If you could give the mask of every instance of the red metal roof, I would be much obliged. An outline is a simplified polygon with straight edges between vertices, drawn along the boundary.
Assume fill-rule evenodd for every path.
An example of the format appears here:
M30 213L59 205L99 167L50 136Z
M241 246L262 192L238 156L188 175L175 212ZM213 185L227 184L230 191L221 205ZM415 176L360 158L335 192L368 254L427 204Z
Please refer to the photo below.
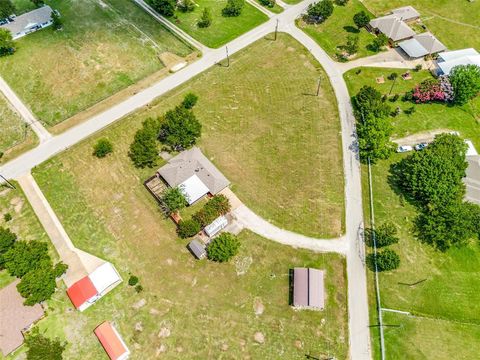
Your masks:
M118 333L112 325L107 321L98 326L94 331L95 334L104 348L111 360L127 359L129 352L126 346Z
M96 295L97 295L97 291L92 282L88 276L86 276L77 282L67 289L67 294L74 305L77 309L88 300Z

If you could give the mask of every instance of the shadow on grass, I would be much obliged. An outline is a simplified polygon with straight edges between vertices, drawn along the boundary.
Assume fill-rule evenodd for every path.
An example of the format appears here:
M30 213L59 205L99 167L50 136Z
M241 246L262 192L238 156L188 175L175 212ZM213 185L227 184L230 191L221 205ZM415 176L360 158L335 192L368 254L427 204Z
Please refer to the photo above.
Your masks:
M345 26L343 28L346 32L350 33L354 33L355 34L360 33L360 30L357 28L353 26L349 25Z

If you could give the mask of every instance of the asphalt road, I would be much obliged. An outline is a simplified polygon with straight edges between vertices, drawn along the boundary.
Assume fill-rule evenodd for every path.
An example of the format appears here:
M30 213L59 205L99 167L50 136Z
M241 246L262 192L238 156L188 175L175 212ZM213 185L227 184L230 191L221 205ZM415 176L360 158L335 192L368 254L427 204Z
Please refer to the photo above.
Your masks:
M324 68L329 78L337 98L342 127L343 155L345 178L346 216L346 249L347 265L350 359L371 359L366 273L364 261L364 246L361 234L363 226L363 215L360 170L356 144L355 123L350 102L350 98L339 65L330 59L320 46L294 25L295 20L313 0L308 0L287 8L283 13L274 16L265 23L227 44L229 54L233 54L274 31L278 19L279 30L291 34L311 52ZM127 115L150 103L156 98L166 93L212 66L225 60L226 55L225 48L205 51L201 59L120 103L61 134L47 139L34 149L3 165L0 169L0 174L7 178L17 178L22 175L29 173L32 168Z

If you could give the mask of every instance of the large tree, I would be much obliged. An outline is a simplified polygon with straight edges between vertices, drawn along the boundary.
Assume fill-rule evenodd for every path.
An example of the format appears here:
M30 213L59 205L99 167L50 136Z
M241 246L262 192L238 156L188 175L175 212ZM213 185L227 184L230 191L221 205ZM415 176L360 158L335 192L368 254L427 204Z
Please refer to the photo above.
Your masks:
M230 233L226 232L222 233L211 241L207 248L207 257L211 260L219 262L225 262L229 260L233 257L238 253L240 247L240 243L236 236Z
M446 251L451 247L465 245L471 239L478 236L480 232L480 208L478 205L466 202L454 201L445 206L426 209L417 217L415 224L415 229L417 237L422 241L429 244L442 251Z
M45 265L51 265L51 259L48 253L48 245L44 242L33 240L28 242L22 241L15 242L11 248L4 253L4 265L8 272L13 276L22 277L29 272Z
M332 0L323 0L316 3L310 4L307 10L307 17L309 22L318 23L324 22L326 19L332 15L334 8Z
M395 179L404 192L424 206L430 206L441 207L449 204L453 201L461 201L465 192L465 186L462 179L465 175L465 171L468 165L465 154L466 154L467 146L461 138L455 135L447 134L443 134L436 137L434 141L423 151L415 152L401 161L392 168Z
M148 0L148 3L159 13L164 16L169 17L173 16L175 12L176 2L175 0Z
M353 20L355 24L359 29L366 26L370 21L370 17L364 10L361 11L357 13L353 16Z
M357 121L362 122L366 118L370 116L379 117L387 117L392 109L382 100L382 94L374 88L370 86L363 86L358 93L354 96L353 100L353 104L354 112Z
M480 93L480 67L475 65L461 65L453 68L450 74L449 79L454 91L454 102L460 105L464 104L475 97Z
M153 167L157 164L158 158L158 145L157 141L160 128L160 124L158 119L148 118L143 123L142 128L137 131L134 137L134 141L130 146L129 155L135 166L140 168Z
M169 188L165 190L162 196L162 201L165 206L167 214L170 214L177 211L182 209L187 205L187 201L184 195L179 187L172 187L174 188Z
M6 228L0 227L0 269L1 271L4 267L4 259L3 254L9 250L14 244L17 238L16 234L10 231L10 229Z
M194 145L201 134L202 127L192 111L182 106L178 106L174 109L167 112L164 117L160 129L160 139L164 144L169 146L173 151L180 151L188 148Z
M61 343L58 339L52 340L36 332L26 335L25 343L28 349L27 352L27 360L62 360L63 356L62 355L66 347L66 343Z
M226 5L222 10L222 15L226 17L236 17L240 15L242 11L245 4L245 0L227 0L227 4Z
M15 13L15 7L11 1L12 0L0 0L0 19L4 19Z
M3 56L13 54L15 50L14 44L11 33L8 29L0 28L0 56Z
M368 254L366 259L368 267L373 271L378 270L378 272L390 271L398 268L400 264L400 258L396 252L390 249L385 249L377 252L376 256L372 253Z

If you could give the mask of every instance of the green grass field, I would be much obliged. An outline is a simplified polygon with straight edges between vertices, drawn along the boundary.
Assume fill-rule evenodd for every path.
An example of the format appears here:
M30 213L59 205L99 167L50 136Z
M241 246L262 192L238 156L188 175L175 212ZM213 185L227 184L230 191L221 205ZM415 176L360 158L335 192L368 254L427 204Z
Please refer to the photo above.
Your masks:
M399 226L400 242L393 248L399 253L401 260L400 268L392 272L380 275L380 284L383 307L410 312L416 317L386 313L384 323L401 326L385 328L387 358L422 359L449 359L453 358L466 359L475 358L479 349L477 345L480 340L480 321L478 304L480 300L480 282L476 275L480 269L480 247L478 243L473 243L464 248L452 249L445 253L435 251L429 246L421 243L414 238L412 230L412 223L416 215L415 208L397 195L388 183L389 169L391 164L400 160L403 155L395 154L390 160L377 162L372 169L372 183L374 195L375 221L377 225L390 220ZM403 136L428 130L441 129L450 129L459 131L461 136L472 139L478 148L480 144L480 126L477 120L480 101L476 99L473 104L460 108L434 104L416 105L416 112L409 116L402 113L392 121L395 129L395 136ZM360 74L355 74L355 69L344 75L351 94L355 94L363 84L373 86L385 94L389 92L393 81L387 80L385 84L376 84L375 78L384 75L385 79L394 70L390 69L363 69ZM413 79L408 81L398 79L392 94L401 94L410 89L417 83L430 76L427 71L412 72ZM364 185L365 214L369 214L368 201L368 173L364 167L362 177ZM370 272L370 284L372 323L376 311L374 300L373 273ZM372 330L372 336L378 359L378 331ZM399 101L392 104L392 108L399 106L403 109L413 105ZM473 346L464 346L469 342ZM405 284L417 284L410 286Z
M180 11L176 11L175 18L169 18L170 21L206 46L213 48L217 48L225 44L246 32L266 21L268 17L249 3L245 3L245 5L240 16L236 17L224 17L221 13L226 4L226 0L196 0L197 6L193 12L184 13ZM212 17L212 24L207 28L199 28L197 24L205 7L209 7Z
M0 152L4 153L11 148L24 142L29 140L31 141L35 138L30 128L25 129L25 124L19 115L10 105L2 94L0 94Z
M261 4L260 0L254 0L258 3L266 8L267 10L277 14L283 12L284 8L277 4L276 4L272 7L268 7Z
M478 20L480 17L480 3L477 1L451 0L447 1L443 0L418 0L414 2L407 0L395 0L386 2L382 0L365 0L364 3L367 8L377 15L381 15L395 8L402 6L412 5L420 12L422 21L432 33L436 35L449 49L459 49L471 47L480 49L480 26Z
M64 25L63 31L54 32L51 27L25 37L17 41L17 52L12 56L0 58L0 73L40 120L49 127L62 121L155 72L164 68L158 57L158 53L171 52L185 57L192 50L179 40L133 3L127 0L107 0L103 1L85 0L52 0L46 2L62 14ZM25 3L21 0L18 7Z
M305 23L301 19L296 24L311 37L333 58L335 58L335 53L342 51L336 47L346 44L348 35L359 35L359 48L358 53L352 58L358 58L376 54L367 49L367 45L371 44L375 37L364 29L358 30L353 21L353 17L357 12L364 11L369 12L359 0L351 0L344 6L335 6L333 14L323 23L318 25Z
M215 66L152 104L146 110L138 112L106 133L123 158L124 166L117 173L128 171L130 164L127 153L134 134L140 123L147 117L163 115L166 111L180 102L186 92L191 91L201 97L194 111L203 125L203 134L199 145L232 183L234 192L249 206L260 215L279 226L308 235L320 237L336 237L342 233L344 220L343 179L340 131L335 98L328 81L323 81L320 96L311 96L316 90L318 76L326 79L325 73L307 51L289 36L280 33L277 42L263 39L232 57L230 67ZM143 180L152 175L154 170L149 168L141 174ZM93 172L101 174L114 170L102 168ZM281 57L270 55L282 53Z

